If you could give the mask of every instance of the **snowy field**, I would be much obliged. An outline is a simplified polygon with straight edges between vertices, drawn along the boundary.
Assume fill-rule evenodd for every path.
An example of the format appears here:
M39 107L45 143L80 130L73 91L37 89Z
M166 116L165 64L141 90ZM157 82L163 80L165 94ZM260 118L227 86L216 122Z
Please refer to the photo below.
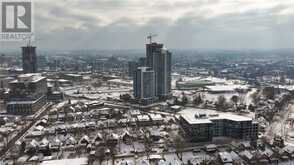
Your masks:
M72 96L75 97L85 97L91 99L97 99L106 100L107 98L118 99L120 98L118 97L122 94L131 93L129 92L133 89L130 87L126 86L122 86L116 87L118 86L112 87L108 87L104 86L97 88L93 88L93 87L89 90L90 89L85 86L78 86L74 87L62 88L62 91L64 91L66 95Z

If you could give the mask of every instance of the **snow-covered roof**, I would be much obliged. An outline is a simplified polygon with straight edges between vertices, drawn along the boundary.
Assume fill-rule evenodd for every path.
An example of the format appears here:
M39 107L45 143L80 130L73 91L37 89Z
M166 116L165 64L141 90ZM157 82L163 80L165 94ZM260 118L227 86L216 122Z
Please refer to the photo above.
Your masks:
M247 89L250 87L247 85L235 85L232 84L228 85L217 85L211 86L207 86L205 87L209 89L208 90L215 92L232 92L237 89Z
M149 121L150 120L148 115L138 115L137 117L139 121Z
M32 156L29 160L30 161L38 161L39 159L39 157L35 155L36 156ZM0 164L1 165L1 162Z
M188 108L179 112L179 113L188 123L193 124L199 124L212 123L212 120L220 120L225 119L235 121L252 121L252 119L251 118L239 115L237 115L230 113L218 112L213 110L205 109ZM205 114L205 117L202 117L196 118L197 114Z
M70 73L65 75L68 75L66 76L77 77L82 77L82 75L78 74L74 74Z
M132 161L128 160L122 160L122 161L117 164L120 165L133 165L134 163Z
M144 160L138 160L137 163L139 165L149 165L151 164L147 161L149 160L142 159Z
M31 101L30 100L28 101L10 101L6 104L8 105L19 104L33 104L39 100L35 100Z
M40 145L41 145L45 146L49 144L49 141L45 138L44 137L40 143Z
M168 162L164 160L160 160L158 163L158 165L169 165L169 163Z
M152 159L150 160L154 159L158 159L158 160L162 159L162 156L157 154L153 154L149 156L149 159Z
M180 109L182 107L178 105L174 105L170 107L173 109Z
M245 157L250 160L254 157L253 156L249 151L246 150L244 151L239 154Z
M287 146L286 146L282 149L288 153L292 154L294 151L294 147L289 145Z
M31 73L27 73L29 74L22 74L18 76L16 80L11 81L10 83L22 83L27 82L34 83L39 81L43 79L45 79L45 77L44 77L39 74Z
M39 146L39 144L34 138L29 144L30 147L35 147Z
M74 159L66 159L56 160L44 161L40 164L43 165L87 165L88 163L88 159L86 158L78 158Z
M115 140L119 139L119 135L115 133L111 133L109 139L114 140Z
M80 143L85 141L89 142L90 140L88 136L86 135L85 135L80 139Z
M219 155L222 162L223 163L232 163L233 161L231 154L227 152L220 152Z
M35 126L35 130L40 131L41 131L45 128L43 126L39 125L36 127Z
M150 118L154 121L163 120L162 116L159 114L150 114Z
M110 79L112 80L108 80L108 82L117 83L126 84L130 84L131 86L132 82L132 81L120 79Z

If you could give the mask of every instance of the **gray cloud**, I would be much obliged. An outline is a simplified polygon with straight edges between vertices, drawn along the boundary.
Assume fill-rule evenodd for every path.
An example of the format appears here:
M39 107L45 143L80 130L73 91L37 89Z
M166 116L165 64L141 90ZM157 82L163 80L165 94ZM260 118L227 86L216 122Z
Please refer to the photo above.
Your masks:
M40 38L37 45L42 49L121 49L144 48L144 44L146 40L145 36L151 32L159 34L156 40L163 42L169 48L220 48L231 49L254 48L294 48L294 36L292 29L294 26L294 3L289 0L281 2L270 0L166 0L159 1L153 0L146 1L128 0L67 0L52 2L52 0L42 0L35 3L35 32L36 38ZM0 48L8 48L19 47L21 43L2 43Z

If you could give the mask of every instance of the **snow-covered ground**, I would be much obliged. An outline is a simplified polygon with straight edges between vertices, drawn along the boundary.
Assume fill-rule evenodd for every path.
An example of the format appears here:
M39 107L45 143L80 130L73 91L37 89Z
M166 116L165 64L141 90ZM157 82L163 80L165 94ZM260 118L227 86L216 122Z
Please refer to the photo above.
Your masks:
M273 123L271 123L269 127L267 127L265 136L272 139L275 135L283 136L281 137L285 138L285 143L288 145L294 146L294 128L290 121L289 122L289 118L294 112L294 104L290 104L285 110L286 111L282 111L277 115L276 115Z
M211 86L206 86L212 89L218 90L222 90L220 89L231 91L231 92L210 93L208 92L197 92L203 95L205 100L215 102L220 95L221 97L221 95L225 97L227 101L230 101L231 97L235 95L236 95L242 98L245 104L248 105L252 102L251 95L258 89L252 88L249 92L243 93L239 93L235 91L236 87L238 89L247 89L251 88L243 81L239 80L228 80L220 78L212 77L191 77L183 76L181 77L182 81L184 81L203 80L208 81L215 83L215 85ZM184 92L190 99L194 98L191 96L196 93L195 91L191 90L174 90L173 93L174 96L178 96L178 97ZM178 80L178 76L177 78L173 78L172 83L172 88L175 89L176 87L176 81Z
M183 92L190 100L192 100L194 95L197 93L197 94L201 94L205 100L212 101L210 102L215 102L219 96L224 96L228 102L232 97L232 96L236 95L242 98L245 104L248 105L251 103L252 103L252 99L251 95L257 90L256 88L252 88L249 92L243 93L234 92L232 93L215 93L215 94L207 92L197 92L191 91L175 90L173 91L173 95L179 97L180 97Z
M121 94L130 93L130 92L132 89L132 88L127 86L113 87L108 87L104 86L97 88L93 88L93 87L89 90L87 87L83 86L75 86L77 87L63 88L62 89L65 93L67 95L75 97L86 97L92 99L97 99L106 100L107 98L118 99Z

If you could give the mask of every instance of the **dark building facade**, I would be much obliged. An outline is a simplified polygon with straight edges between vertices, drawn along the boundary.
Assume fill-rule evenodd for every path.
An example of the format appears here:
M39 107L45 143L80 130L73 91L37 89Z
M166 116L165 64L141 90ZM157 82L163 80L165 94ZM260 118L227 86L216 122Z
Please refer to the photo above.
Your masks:
M163 44L155 43L148 43L150 44L146 44L146 66L149 67L153 69L154 61L155 60L154 57L154 53L160 53L162 48L163 48Z
M146 65L146 58L144 57L142 57L138 59L138 63L139 67L145 67Z
M146 58L142 57L137 60L139 61L129 61L128 64L128 75L129 77L133 77L135 72L136 71L138 67L145 67L146 65Z
M48 87L47 94L47 100L50 101L57 103L63 100L64 99L64 95L61 91L57 90L56 90L52 87Z
M213 135L213 126L212 122L201 122L196 124L192 124L190 123L182 117L180 119L181 128L182 127L186 134L190 137L192 142L207 142L212 141Z
M136 71L139 66L137 62L135 61L129 61L128 64L128 75L129 77L133 77Z
M27 47L22 47L22 55L23 69L23 73L37 73L38 71L37 62L36 47L30 46L25 46Z
M170 96L171 94L171 53L168 51L164 49L161 49L161 52L155 52L154 55L154 64L153 68L155 73L156 89L155 88L156 96L160 98L166 98Z

